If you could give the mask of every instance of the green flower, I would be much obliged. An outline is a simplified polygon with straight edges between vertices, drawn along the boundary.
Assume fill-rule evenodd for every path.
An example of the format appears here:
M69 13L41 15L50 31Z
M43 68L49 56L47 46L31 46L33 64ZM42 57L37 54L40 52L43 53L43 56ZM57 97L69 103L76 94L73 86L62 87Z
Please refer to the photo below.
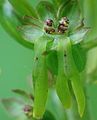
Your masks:
M3 26L11 36L12 36L20 43L25 46L34 50L33 70L32 74L34 83L35 94L34 92L35 101L34 99L33 117L38 119L42 118L43 115L45 111L45 109L48 93L49 84L51 84L51 87L55 87L58 96L63 105L66 109L71 107L72 102L71 91L72 91L73 90L78 106L78 110L81 117L82 117L84 112L85 106L85 98L83 90L83 86L81 84L80 76L80 72L82 72L85 66L86 60L85 56L85 52L81 45L82 41L83 41L85 36L89 29L84 24L84 20L80 9L78 0L55 0L45 1L47 0L35 1L38 2L34 5L29 4L26 0L10 0L6 1L2 0L0 2L0 21ZM48 71L52 77L53 80L49 80L49 76ZM71 90L69 84L70 84L72 88L73 89Z

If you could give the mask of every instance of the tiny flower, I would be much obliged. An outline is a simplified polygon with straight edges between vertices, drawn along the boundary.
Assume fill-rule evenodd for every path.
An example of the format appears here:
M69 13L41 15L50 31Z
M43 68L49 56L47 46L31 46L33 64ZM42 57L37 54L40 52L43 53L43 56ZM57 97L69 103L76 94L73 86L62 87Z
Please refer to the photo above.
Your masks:
M44 30L47 34L51 34L55 33L55 29L51 27L46 26L45 25Z
M53 20L49 19L48 18L45 22L47 26L51 27L53 24Z
M25 106L23 110L26 116L31 117L32 115L32 109L33 111L32 106L28 105L25 105Z
M69 21L67 17L63 17L59 22L58 31L60 33L65 33L66 31L67 30L68 30Z
M65 26L68 27L69 21L70 20L66 17L63 17L59 22L60 24Z
M65 33L68 28L69 27L67 27L63 25L59 25L58 28L58 32L61 33Z

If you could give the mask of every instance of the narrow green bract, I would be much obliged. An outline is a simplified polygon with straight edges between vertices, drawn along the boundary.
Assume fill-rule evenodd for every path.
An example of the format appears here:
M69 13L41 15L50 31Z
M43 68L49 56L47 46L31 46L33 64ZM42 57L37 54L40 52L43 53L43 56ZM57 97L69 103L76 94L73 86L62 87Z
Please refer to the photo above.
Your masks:
M66 56L66 60L65 61L67 65L65 68L65 72L67 72L68 78L71 80L71 84L76 98L78 106L78 110L81 117L82 117L85 109L85 97L84 93L83 88L81 85L80 76L77 68L72 55L72 51L70 39L68 38L65 43L65 50L67 55Z
M62 103L65 108L70 108L71 104L71 97L69 89L68 84L67 78L64 72L64 39L60 39L58 42L57 54L58 58L58 72L56 84L56 89L58 96Z
M45 107L48 93L48 82L47 73L46 60L46 56L42 53L46 50L46 46L47 42L45 38L44 40L44 37L41 37L40 39L36 41L35 46L35 57L34 64L33 73L33 77L35 80L35 98L34 102L33 117L39 119L41 119L42 118L45 111Z
M71 82L74 93L77 101L78 107L78 111L81 117L83 116L85 109L85 97L82 85L81 84L79 75L76 75L72 77Z

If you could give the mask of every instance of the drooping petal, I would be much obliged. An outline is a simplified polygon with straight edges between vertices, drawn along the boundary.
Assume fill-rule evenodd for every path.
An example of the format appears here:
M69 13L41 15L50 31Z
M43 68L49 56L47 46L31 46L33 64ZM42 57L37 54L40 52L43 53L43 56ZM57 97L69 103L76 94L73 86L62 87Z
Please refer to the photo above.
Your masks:
M46 57L43 53L46 51L46 47L48 40L48 38L44 36L43 36L35 42L35 48L34 46L35 54L34 59L33 72L33 76L35 83L35 95L34 106L33 113L33 117L37 119L41 119L42 118L45 111L47 98L48 92L48 79L47 70L46 61Z
M65 109L66 108L70 108L71 106L71 97L69 88L68 83L68 79L65 74L64 71L64 67L65 63L64 58L65 60L64 53L65 55L64 50L64 42L65 44L64 39L59 39L57 51L58 63L58 72L56 84L56 88L57 94Z
M82 117L84 113L85 109L85 97L83 87L81 84L80 77L76 75L72 77L71 82L72 86L76 99L78 107L78 111L81 118Z
M72 87L75 95L78 107L78 110L81 117L82 117L85 110L85 97L83 87L81 84L81 80L79 72L74 61L74 59L72 53L72 46L71 48L72 45L70 41L70 39L66 39L68 40L65 42L65 47L66 55L65 60L66 58L65 62L66 66L65 67L65 74L66 72L68 77L71 81Z
M52 73L56 75L58 74L58 65L57 52L56 51L52 51L47 55L46 62L48 68L51 72Z

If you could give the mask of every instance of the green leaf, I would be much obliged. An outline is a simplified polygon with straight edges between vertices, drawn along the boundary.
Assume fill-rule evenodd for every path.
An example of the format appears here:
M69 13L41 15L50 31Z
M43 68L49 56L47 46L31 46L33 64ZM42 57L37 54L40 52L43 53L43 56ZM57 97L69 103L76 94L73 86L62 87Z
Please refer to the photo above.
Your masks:
M82 87L80 80L80 76L78 75L76 75L72 77L71 80L72 87L77 101L78 107L78 111L81 117L83 116L85 109L85 97L83 89L83 85Z
M83 27L85 28L79 29L81 30L73 31L75 32L70 35L70 39L71 39L73 44L77 44L83 41L84 39L84 38L89 31L89 28Z
M82 72L84 70L86 63L86 53L82 48L80 44L76 44L78 45L73 45L72 48L72 53L74 60L75 63L79 72Z
M64 39L60 39L58 43L57 53L58 59L58 72L56 84L56 90L59 98L65 108L70 108L71 106L71 97L69 89L68 82L66 75L64 73L64 64L65 66L64 59L64 46L65 44Z
M47 55L46 59L46 63L48 68L51 72L52 73L56 75L58 74L58 66L57 53L56 51L52 51Z
M27 0L8 0L11 4L17 13L21 15L22 16L27 15L32 16L37 18L37 15L35 9L29 4Z
M54 15L55 11L54 7L51 2L47 1L43 0L45 1L40 1L36 7L38 13L41 20L45 21L47 19L54 19L56 17L54 16L55 14Z
M33 49L33 44L28 42L29 41L25 41L21 36L21 33L20 35L17 29L17 25L18 27L21 23L21 22L17 17L14 11L13 10L12 6L10 5L8 1L1 0L0 5L0 21L1 25L2 25L9 35L11 35L14 39L15 37L15 40L24 46L26 46L28 48Z
M42 118L45 111L46 101L47 101L48 89L48 83L47 70L46 61L46 57L43 53L46 51L46 47L48 39L48 38L44 36L42 37L35 42L35 49L34 47L35 53L34 63L33 70L33 76L35 80L35 95L34 106L33 113L33 117L37 119L41 119Z
M6 110L11 114L9 115L13 115L12 116L16 118L14 119L21 120L28 120L26 115L25 114L23 110L24 110L26 104L22 101L18 99L12 98L8 98L10 99L4 99L1 101Z

